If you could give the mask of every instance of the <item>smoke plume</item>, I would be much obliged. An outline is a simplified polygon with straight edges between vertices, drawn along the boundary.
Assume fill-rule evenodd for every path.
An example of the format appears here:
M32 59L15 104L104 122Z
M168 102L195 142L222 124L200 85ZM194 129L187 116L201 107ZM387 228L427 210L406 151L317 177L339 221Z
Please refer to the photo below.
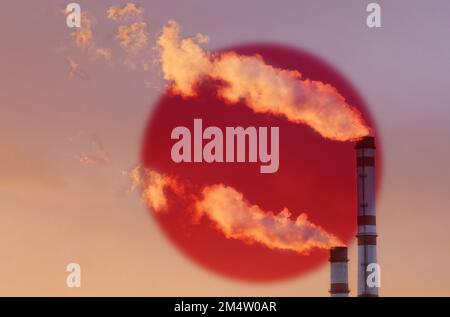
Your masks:
M84 79L88 79L88 75L82 70L79 64L72 56L68 56L67 58L67 62L69 67L69 77L72 78L79 77L77 78Z
M91 152L89 153L84 153L80 155L77 157L80 163L90 165L104 165L109 163L110 162L110 158L102 143L96 136L92 135L90 136L90 140Z
M182 193L182 189L181 185L177 183L176 179L149 169L144 168L140 166L137 166L129 171L122 172L131 179L132 184L131 190L138 189L142 190L141 198L153 211L158 213L167 209L168 203L165 190L169 188L178 194Z
M227 238L240 240L250 244L255 243L261 244L271 249L275 249L292 251L300 253L307 253L312 249L316 248L323 249L328 249L334 246L342 245L338 238L325 231L324 229L310 222L305 213L300 214L295 220L291 220L291 214L288 209L284 209L278 214L262 210L259 206L250 204L241 193L232 187L220 184L209 186L203 189L203 199L197 202L197 210L203 215L207 216L215 225Z
M86 12L82 12L81 17L81 27L74 30L71 34L75 46L82 50L83 52L88 54L92 57L97 58L102 58L108 61L111 60L112 55L109 49L100 47L97 47L94 36L93 29L93 21Z
M76 28L71 34L75 44L78 48L83 49L87 49L92 46L94 42L94 38L92 28L92 21L88 16L86 12L82 12L81 17L81 26L80 28Z
M228 239L235 239L248 244L258 243L272 249L282 250L306 254L313 249L328 249L334 246L343 245L339 239L322 228L308 220L305 213L300 214L296 219L292 219L290 211L286 208L277 214L270 211L265 211L258 206L250 204L241 193L232 187L219 184L208 186L201 189L201 195L186 195L185 186L181 181L158 172L138 166L125 173L132 181L132 189L142 189L142 199L154 212L159 212L168 208L168 200L165 190L170 188L179 198L188 199L192 207L192 217L197 221L204 217L210 220L214 227Z
M203 49L200 45L208 39L201 34L191 38L181 38L179 25L174 21L169 21L164 28L157 42L160 52L160 60L165 80L172 81L172 91L183 96L192 97L196 95L196 89L201 81L208 78L222 81L224 85L219 89L219 96L228 102L235 103L242 99L254 111L258 113L268 113L285 116L289 121L306 124L326 138L341 141L352 140L370 134L370 129L364 122L360 114L356 109L351 107L333 86L322 82L303 78L300 72L282 69L266 64L259 55L245 56L230 52L214 54Z
M112 6L107 10L107 17L112 20L117 21L121 21L125 20L129 18L134 18L139 17L141 16L143 12L143 8L136 5L136 4L132 3L128 3L122 7Z
M112 55L110 51L108 49L104 48L96 48L95 51L95 55L99 57L105 59L103 60L110 61L112 59Z
M129 25L120 26L117 31L116 37L119 41L121 47L126 51L135 54L147 46L148 42L147 28L147 24L144 22L136 22Z

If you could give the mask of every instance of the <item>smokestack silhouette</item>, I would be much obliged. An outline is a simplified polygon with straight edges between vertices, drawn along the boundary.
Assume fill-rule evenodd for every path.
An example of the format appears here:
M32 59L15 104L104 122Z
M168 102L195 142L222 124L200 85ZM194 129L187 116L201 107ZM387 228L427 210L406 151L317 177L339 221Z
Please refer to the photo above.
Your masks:
M330 286L330 297L348 297L349 292L348 283L348 268L347 261L348 263L347 251L347 247L335 247L330 249Z
M355 147L357 160L357 219L358 229L357 233L358 247L358 296L365 297L377 297L379 290L377 286L369 285L368 281L368 277L371 273L367 266L373 263L377 263L376 237L377 239L376 226L375 193L375 170L374 166L375 160L374 156L375 152L375 144L374 137L366 136L358 142Z

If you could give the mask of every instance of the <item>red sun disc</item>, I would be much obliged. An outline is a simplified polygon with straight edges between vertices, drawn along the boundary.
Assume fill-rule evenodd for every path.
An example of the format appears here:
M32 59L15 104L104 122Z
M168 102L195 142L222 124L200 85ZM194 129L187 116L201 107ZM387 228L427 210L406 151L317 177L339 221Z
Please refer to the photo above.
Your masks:
M231 186L242 192L248 201L268 211L279 212L286 207L291 211L294 217L304 211L313 223L317 224L347 243L354 238L356 227L356 162L353 142L339 142L326 139L307 126L291 123L282 117L265 114L256 114L243 104L229 105L217 97L213 84L205 84L200 89L198 98L186 98L170 95L162 95L150 117L144 136L142 151L142 165L166 174L173 175L198 187L220 183ZM169 192L168 210L154 215L162 230L175 246L191 259L206 269L226 276L249 281L272 281L300 275L311 271L326 263L329 253L325 250L313 250L307 256L287 251L273 250L257 243L248 244L238 240L228 239L205 218L196 223L192 218L191 208L186 202L176 200ZM280 127L280 166L278 172L271 174L260 174L259 163L174 163L171 158L171 148L174 142L170 137L172 129L178 126L192 127L194 118L203 118L203 126L244 126L267 127L276 126ZM349 104L360 111L366 123L376 132L376 126L363 100L349 82L333 68L316 57L294 48L271 44L254 44L228 48L238 53L249 55L260 54L266 63L281 68L299 71L304 77L333 85L345 98ZM381 169L380 140L377 140L377 170L379 176Z

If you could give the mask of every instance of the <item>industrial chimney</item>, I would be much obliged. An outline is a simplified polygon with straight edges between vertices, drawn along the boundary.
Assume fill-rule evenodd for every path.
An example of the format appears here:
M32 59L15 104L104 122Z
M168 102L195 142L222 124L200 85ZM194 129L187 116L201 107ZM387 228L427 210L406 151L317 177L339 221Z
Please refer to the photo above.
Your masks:
M348 283L348 268L347 261L348 263L347 251L347 247L335 247L330 249L330 282L331 286L330 289L330 293L331 297L348 297L349 292Z
M376 226L375 193L375 173L374 162L375 144L373 137L367 136L357 142L355 147L357 159L357 221L358 229L357 233L358 247L358 296L365 297L378 297L379 287L368 283L369 274L372 274L370 267L377 266L376 237L377 239Z

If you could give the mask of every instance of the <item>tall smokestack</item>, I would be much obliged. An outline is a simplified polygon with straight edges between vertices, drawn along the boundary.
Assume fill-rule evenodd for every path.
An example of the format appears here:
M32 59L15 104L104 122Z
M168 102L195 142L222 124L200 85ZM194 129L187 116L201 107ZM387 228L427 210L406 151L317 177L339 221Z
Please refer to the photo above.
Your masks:
M372 267L375 263L376 269L378 269L377 261L376 242L377 235L376 230L375 188L375 165L374 167L375 142L373 137L367 136L360 140L355 146L357 159L357 210L358 216L357 220L358 228L357 234L358 246L358 296L365 297L378 297L379 287L368 282L369 275L373 276Z
M330 289L330 293L331 297L348 297L349 292L348 283L348 268L347 261L348 263L347 251L347 247L335 247L330 249L330 282L331 286Z

